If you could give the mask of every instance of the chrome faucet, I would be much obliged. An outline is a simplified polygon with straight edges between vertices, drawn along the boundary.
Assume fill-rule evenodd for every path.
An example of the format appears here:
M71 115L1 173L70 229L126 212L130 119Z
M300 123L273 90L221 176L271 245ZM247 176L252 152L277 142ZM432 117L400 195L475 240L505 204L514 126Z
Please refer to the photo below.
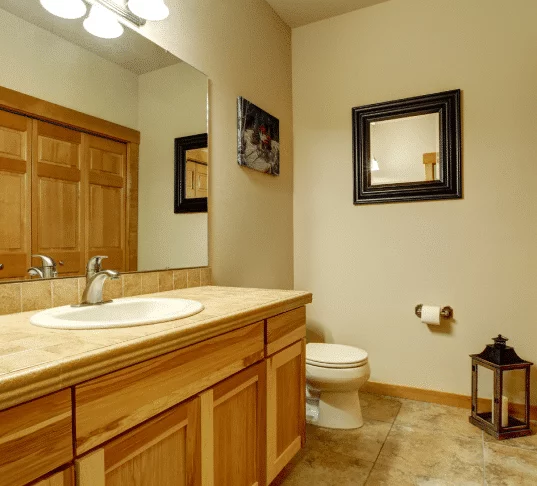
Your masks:
M32 258L41 258L42 263L41 267L32 267L28 269L28 273L32 276L36 276L40 278L45 278L45 279L57 277L58 273L56 267L56 263L50 256L37 254L32 256Z
M120 275L119 272L112 270L102 270L102 260L109 257L105 256L94 256L88 261L87 270L87 280L86 287L83 294L81 305L98 305L110 302L112 301L103 301L103 286L106 279L118 279Z

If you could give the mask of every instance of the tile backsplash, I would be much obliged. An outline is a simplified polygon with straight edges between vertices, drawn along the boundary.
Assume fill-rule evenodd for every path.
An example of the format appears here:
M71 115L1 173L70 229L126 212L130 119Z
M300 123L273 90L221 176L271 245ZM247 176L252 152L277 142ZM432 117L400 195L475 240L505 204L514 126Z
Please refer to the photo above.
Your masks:
M80 303L86 283L86 277L72 277L67 278L8 283L0 283L0 315L39 310L66 305ZM103 296L105 300L167 291L184 288L211 285L212 280L210 267L144 272L122 274L118 280L106 280L103 290Z

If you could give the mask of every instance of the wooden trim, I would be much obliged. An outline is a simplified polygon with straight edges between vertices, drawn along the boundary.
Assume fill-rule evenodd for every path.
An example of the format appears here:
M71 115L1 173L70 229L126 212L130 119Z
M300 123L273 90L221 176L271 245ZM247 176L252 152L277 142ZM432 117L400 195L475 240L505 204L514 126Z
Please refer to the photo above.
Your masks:
M82 458L75 461L77 484L77 486L105 486L105 468L104 449L101 448L94 452L87 455Z
M103 137L125 142L140 143L140 132L102 119L21 93L4 87L0 87L0 109L35 118L43 121L50 122Z
M411 387L374 382L367 382L361 389L362 392L407 399L450 406L467 409L471 412L471 396L456 394L434 390L423 389ZM510 404L509 409L519 413L523 414L525 406L522 404ZM531 420L537 420L537 405L532 405L530 415ZM479 399L479 406L488 404L491 400Z
M266 355L271 355L284 348L306 337L306 315L305 306L303 306L268 319L267 318L266 333Z
M214 486L214 423L213 414L214 410L213 395L213 390L211 389L200 395L201 405L201 484L204 486Z
M133 143L127 143L127 162L126 185L126 210L125 214L126 220L126 243L125 247L126 259L126 270L131 272L137 270L138 266L138 229L139 225L138 218L139 166L139 144Z

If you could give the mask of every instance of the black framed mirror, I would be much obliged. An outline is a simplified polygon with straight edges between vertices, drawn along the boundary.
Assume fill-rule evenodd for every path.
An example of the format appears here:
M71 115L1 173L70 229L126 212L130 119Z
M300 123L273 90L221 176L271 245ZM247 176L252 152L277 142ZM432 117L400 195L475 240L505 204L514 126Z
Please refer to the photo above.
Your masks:
M196 135L177 138L175 140L175 182L174 213L181 213L207 212L208 170L208 137L206 133Z
M357 107L352 110L353 128L354 204L363 204L462 198L461 147L460 89L439 93Z

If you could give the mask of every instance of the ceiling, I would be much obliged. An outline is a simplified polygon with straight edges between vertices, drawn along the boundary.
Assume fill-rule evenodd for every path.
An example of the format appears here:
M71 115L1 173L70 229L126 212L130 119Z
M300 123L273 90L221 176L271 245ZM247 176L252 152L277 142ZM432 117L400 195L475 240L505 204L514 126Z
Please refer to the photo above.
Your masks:
M328 18L387 1L388 0L267 0L280 17L292 28L297 27Z

